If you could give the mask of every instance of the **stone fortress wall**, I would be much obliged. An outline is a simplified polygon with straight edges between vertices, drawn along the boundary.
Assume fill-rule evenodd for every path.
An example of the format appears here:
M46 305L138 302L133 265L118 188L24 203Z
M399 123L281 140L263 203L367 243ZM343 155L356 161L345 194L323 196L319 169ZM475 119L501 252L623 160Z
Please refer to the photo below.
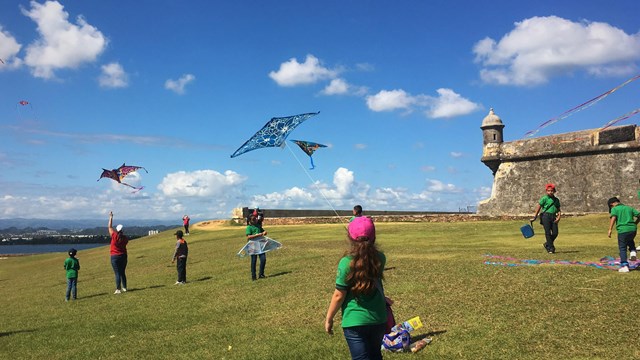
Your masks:
M484 141L482 161L495 174L491 197L478 203L478 215L489 216L516 216L533 215L538 201L545 193L544 188L545 183L554 183L557 188L556 196L560 199L563 213L572 214L600 213L609 211L606 204L607 199L613 196L619 197L622 202L636 208L640 208L638 194L640 174L640 129L635 125L611 127L603 130L595 129L509 142L502 142L504 123L492 110L485 118L481 127Z

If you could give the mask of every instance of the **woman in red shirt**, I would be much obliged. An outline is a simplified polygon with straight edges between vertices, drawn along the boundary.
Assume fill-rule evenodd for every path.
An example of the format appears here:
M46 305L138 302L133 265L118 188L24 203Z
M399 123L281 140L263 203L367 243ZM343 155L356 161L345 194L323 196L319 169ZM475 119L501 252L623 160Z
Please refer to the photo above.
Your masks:
M109 217L108 228L111 239L110 250L111 262L115 277L116 289L114 294L119 294L122 292L126 292L127 282L126 274L127 258L127 251L126 247L128 242L128 238L122 232L123 225L119 224L117 225L115 231L112 226L113 218L113 213L110 212Z

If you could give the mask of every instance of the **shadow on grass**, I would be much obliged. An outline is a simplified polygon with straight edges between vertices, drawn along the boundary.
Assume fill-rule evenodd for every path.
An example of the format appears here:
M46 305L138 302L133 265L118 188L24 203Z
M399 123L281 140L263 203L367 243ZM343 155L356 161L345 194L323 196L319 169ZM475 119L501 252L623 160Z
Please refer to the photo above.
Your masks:
M78 300L82 300L92 298L94 297L108 295L107 291L102 293L99 293L85 296L79 297Z
M0 337L10 336L13 335L21 333L27 333L34 332L37 330L33 329L30 329L26 330L20 330L4 332L0 332Z
M394 270L397 268L395 267L386 267L388 268L384 268L384 271Z
M199 279L194 280L195 282L199 282L206 281L212 279L212 277L210 276L207 276L203 277Z
M428 333L415 336L411 336L411 342L413 343L421 340L425 338L432 337L443 334L447 332L446 330L439 330L437 331L433 331Z
M131 288L127 289L127 292L134 292L141 291L149 289L152 289L164 287L167 285L161 284L158 285L152 285L147 287L141 288Z
M293 273L290 271L283 271L285 272L281 272L277 273L267 276L269 278L281 276Z
M559 254L563 254L574 253L578 253L581 251L575 250L567 250L565 251L557 251L554 253Z

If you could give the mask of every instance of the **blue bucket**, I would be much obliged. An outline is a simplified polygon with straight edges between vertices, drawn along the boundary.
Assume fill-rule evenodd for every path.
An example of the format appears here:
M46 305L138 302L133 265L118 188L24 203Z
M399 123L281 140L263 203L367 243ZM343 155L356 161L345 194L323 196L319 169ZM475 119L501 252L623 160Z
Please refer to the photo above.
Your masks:
M526 238L530 238L534 236L534 230L532 226L532 221L530 224L526 224L524 225L520 228L521 232L525 239Z

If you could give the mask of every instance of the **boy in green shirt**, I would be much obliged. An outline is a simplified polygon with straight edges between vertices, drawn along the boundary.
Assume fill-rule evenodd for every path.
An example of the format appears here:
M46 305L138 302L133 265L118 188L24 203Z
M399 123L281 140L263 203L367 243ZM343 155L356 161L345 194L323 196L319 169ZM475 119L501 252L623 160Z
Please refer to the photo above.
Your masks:
M560 200L555 196L556 190L555 184L549 183L545 187L546 195L542 196L538 202L534 216L531 220L531 222L535 221L540 213L541 224L542 224L545 231L545 235L546 241L543 245L546 251L550 254L554 254L556 250L554 242L558 235L558 223L561 217Z
M69 256L64 263L64 269L66 270L67 284L67 288L65 297L65 301L68 301L70 298L71 293L74 301L77 299L77 284L78 272L80 268L79 260L75 257L77 253L77 249L71 248L68 252Z
M620 266L619 272L625 273L629 272L629 264L627 260L627 247L630 252L630 260L633 261L637 260L636 248L634 240L637 230L637 225L640 220L640 211L621 203L617 197L611 197L608 201L610 216L610 223L608 231L608 236L610 239L614 223L618 234L618 244L620 255Z

